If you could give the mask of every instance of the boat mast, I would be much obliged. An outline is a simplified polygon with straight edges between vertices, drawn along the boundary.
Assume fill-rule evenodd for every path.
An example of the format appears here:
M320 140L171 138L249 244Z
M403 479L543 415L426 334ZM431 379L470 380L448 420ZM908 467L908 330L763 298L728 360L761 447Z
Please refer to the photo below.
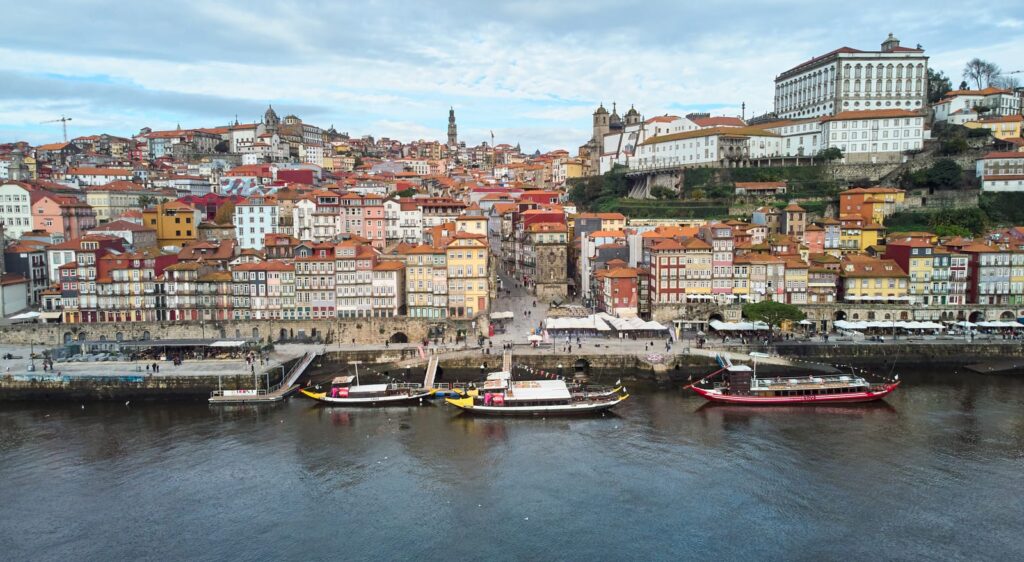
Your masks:
M350 361L350 364L355 366L355 370L356 386L360 386L359 378L358 367L362 362L358 360L353 360L355 361Z

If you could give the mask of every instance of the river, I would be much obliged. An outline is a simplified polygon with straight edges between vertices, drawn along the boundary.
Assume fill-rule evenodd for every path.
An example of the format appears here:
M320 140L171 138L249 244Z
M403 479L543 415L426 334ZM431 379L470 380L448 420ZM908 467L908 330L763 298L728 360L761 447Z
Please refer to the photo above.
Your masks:
M1024 555L1020 532L1024 514L1024 378L942 375L905 377L907 383L883 404L824 408L754 408L707 406L698 398L673 391L636 393L614 416L586 419L473 419L442 406L368 410L323 409L300 397L276 406L221 409L193 403L1 404L0 412L0 548L8 560L419 559L543 560L682 559L1021 559Z

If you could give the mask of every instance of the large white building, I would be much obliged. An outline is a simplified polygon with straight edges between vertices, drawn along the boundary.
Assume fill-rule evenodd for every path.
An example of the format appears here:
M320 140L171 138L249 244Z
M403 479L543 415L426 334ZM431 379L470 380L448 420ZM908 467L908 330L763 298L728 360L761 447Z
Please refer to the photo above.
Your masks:
M799 119L811 117L833 115L839 112L872 109L905 109L917 111L925 109L927 101L927 70L928 58L923 49L902 47L891 32L878 51L864 51L847 47L840 48L802 63L778 75L775 81L775 113L781 119Z
M925 119L919 111L895 110L878 110L841 112L834 116L821 119L822 126L823 148L838 147L843 153L844 161L850 163L871 163L900 161L904 159L903 151L920 150L927 135L924 123Z
M269 233L279 233L278 207L275 201L266 199L262 197L254 196L236 205L234 210L233 221L236 232L236 238L241 249L264 249L264 236Z
M685 132L651 137L639 146L635 161L640 168L649 167L734 167L747 164L748 160L782 155L780 137L775 133L755 127L714 127Z

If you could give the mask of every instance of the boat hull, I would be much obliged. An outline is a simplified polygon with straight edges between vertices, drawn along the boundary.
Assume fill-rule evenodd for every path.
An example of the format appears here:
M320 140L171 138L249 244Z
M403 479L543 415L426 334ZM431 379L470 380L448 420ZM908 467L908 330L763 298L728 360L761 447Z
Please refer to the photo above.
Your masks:
M324 393L312 392L304 388L300 392L304 395L321 403L332 406L375 407L414 404L429 398L434 392L430 390L413 393L409 395L391 396L363 397L334 397L328 396Z
M539 417L562 416L583 416L606 412L626 399L629 395L622 395L618 399L599 402L564 405L540 406L486 406L473 404L473 398L454 399L450 398L446 399L447 403L457 407L464 413L472 415L499 417Z
M706 389L695 386L691 387L695 392L712 402L742 405L801 405L844 404L871 402L883 399L890 394L899 386L899 382L877 389L863 392L843 394L795 396L785 397L772 397L742 396L723 394L719 391Z

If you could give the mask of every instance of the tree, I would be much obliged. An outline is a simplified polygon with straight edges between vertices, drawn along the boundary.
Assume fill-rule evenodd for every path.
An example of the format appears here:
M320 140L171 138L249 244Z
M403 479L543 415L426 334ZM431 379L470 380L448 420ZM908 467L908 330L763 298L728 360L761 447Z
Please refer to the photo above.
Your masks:
M761 321L767 324L770 330L787 320L796 322L806 318L805 313L799 308L793 305L772 301L762 301L762 302L743 305L742 309L742 313L744 317L753 322Z
M954 161L950 159L939 159L929 168L926 177L926 181L930 187L941 189L957 189L962 186L963 180L963 169Z
M226 201L218 208L214 218L214 222L219 225L229 225L233 223L233 217L235 205L231 200Z
M650 194L653 198L667 200L677 198L677 194L672 190L666 187L662 186L655 186L650 189Z
M928 85L928 99L929 103L936 103L947 93L952 90L952 85L950 79L941 71L936 71L929 67L927 71Z
M1003 76L994 84L998 87L1009 90L1014 91L1021 88L1021 81L1015 76Z
M829 161L837 160L843 158L843 153L841 149L837 147L828 147L830 148L823 149L818 152L816 156L821 159Z
M400 197L406 198L415 196L418 192L412 187L401 190L396 193Z
M962 81L957 89L962 91L965 90L969 90L969 87L967 82L966 81Z
M983 60L978 58L974 58L966 64L963 70L963 78L971 82L980 90L992 85L1000 79L1001 75L1001 69L997 64Z
M149 195L141 195L138 200L138 204L140 208L145 209L151 206L157 202L157 198L153 196Z

